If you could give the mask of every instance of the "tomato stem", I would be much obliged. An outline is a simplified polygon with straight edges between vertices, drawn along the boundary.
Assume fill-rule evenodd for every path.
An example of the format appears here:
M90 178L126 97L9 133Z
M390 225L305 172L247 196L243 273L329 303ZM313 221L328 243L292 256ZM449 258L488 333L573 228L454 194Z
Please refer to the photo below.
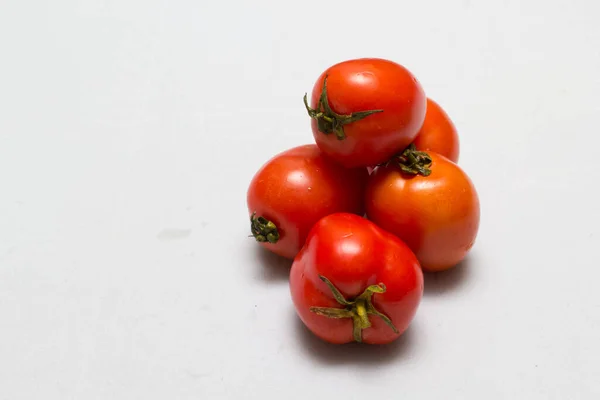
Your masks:
M420 174L423 176L428 176L432 173L430 167L432 163L432 160L428 153L422 151L418 151L413 143L406 148L403 152L393 157L387 164L391 162L396 164L404 173L411 175L416 175Z
M261 216L257 217L255 211L250 218L251 224L251 231L253 236L257 242L262 242L275 243L279 240L280 236L276 225L271 221Z
M386 289L385 284L372 285L366 288L363 293L353 300L347 300L335 286L323 275L318 277L327 285L336 301L346 308L311 307L310 311L318 315L336 319L351 318L353 322L353 337L356 342L362 342L362 330L372 327L369 317L371 315L379 317L398 335L399 332L388 316L378 311L372 303L372 296L376 293L385 293Z
M332 110L329 104L327 92L327 82L328 76L326 75L323 82L323 85L318 104L316 109L311 108L308 103L306 92L303 99L308 114L311 118L316 119L319 131L327 135L335 133L337 139L342 141L346 137L343 126L363 119L372 114L383 112L383 110L372 110L355 112L353 113L344 115L338 114Z

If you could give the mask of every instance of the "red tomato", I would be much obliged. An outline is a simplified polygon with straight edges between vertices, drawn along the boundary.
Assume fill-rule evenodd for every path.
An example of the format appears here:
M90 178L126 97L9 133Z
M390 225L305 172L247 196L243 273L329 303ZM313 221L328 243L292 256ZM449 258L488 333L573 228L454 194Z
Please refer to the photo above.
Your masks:
M470 179L462 169L444 157L433 152L425 153L417 152L417 161L422 161L423 154L428 155L430 162L422 162L430 173L427 177L420 174L412 175L402 170L410 171L411 167L408 162L400 168L395 162L397 158L386 165L380 166L371 174L366 192L366 206L368 218L384 229L394 234L407 243L417 256L423 269L427 271L440 271L453 267L463 259L474 244L478 231L480 216L479 199L475 188Z
M426 109L426 99L423 89L414 76L403 66L388 60L368 58L345 61L332 66L322 73L313 88L310 106L305 95L305 104L312 119L312 131L317 144L323 152L347 167L376 165L386 161L399 151L407 147L415 138L424 121Z
M455 126L445 111L434 101L428 98L427 101L427 108L425 120L414 142L418 150L434 152L444 156L455 163L457 163L459 158L459 138Z
M256 240L272 252L291 259L295 256L304 243L309 231L318 220L327 215L337 212L346 212L364 215L364 191L368 174L365 168L346 169L323 154L315 144L293 148L277 155L260 168L251 181L247 194L247 203L251 221L251 231Z
M337 344L354 341L375 344L388 343L398 338L408 327L415 315L423 293L423 275L416 257L406 244L391 234L384 231L363 217L345 213L337 213L321 219L310 232L305 244L294 260L290 275L290 288L294 305L301 320L314 334L326 341Z

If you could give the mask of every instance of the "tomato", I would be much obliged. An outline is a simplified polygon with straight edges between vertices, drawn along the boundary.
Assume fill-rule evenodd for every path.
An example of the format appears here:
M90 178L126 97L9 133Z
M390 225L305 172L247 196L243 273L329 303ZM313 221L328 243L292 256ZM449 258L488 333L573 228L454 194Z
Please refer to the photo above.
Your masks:
M347 167L366 166L376 165L386 161L396 153L405 148L414 140L424 120L426 111L426 97L421 86L414 76L403 66L389 60L369 58L344 61L332 66L322 73L313 88L310 106L305 95L305 105L312 120L312 131L316 142L323 152Z
M395 158L392 162L378 167L370 176L366 192L366 208L368 218L384 229L394 234L407 243L417 256L423 269L427 271L439 271L448 269L459 263L466 255L474 244L478 232L480 216L479 199L475 188L471 180L461 168L446 158L433 152L424 153L407 150L404 155ZM407 159L416 161L421 164L415 168ZM416 169L423 169L427 176L417 173Z
M354 341L375 344L389 343L398 338L408 327L415 315L423 293L423 274L416 257L406 244L393 235L383 230L363 217L346 213L336 213L320 220L310 232L305 244L293 262L290 275L290 289L296 312L305 325L317 336L328 342L340 344Z
M438 103L428 98L427 101L427 109L424 122L414 142L418 150L428 151L432 151L444 156L457 164L459 157L459 138L455 126L446 112L442 109Z
M364 191L368 174L365 168L347 169L325 156L314 143L291 149L277 155L264 164L252 179L247 194L247 204L250 217L251 231L256 241L272 252L291 259L295 256L304 243L309 231L318 220L327 215L337 212L346 212L364 215Z

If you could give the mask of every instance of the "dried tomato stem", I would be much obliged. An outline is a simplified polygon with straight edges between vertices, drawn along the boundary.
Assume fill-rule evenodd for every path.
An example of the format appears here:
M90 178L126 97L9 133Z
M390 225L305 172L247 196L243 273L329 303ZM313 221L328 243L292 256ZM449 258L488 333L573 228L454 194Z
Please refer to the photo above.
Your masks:
M338 140L342 140L346 137L343 126L363 119L372 114L383 112L383 110L372 110L355 112L353 113L344 115L338 114L332 110L329 104L327 92L327 82L328 76L325 76L322 89L317 107L315 110L308 105L307 94L304 95L304 104L309 116L317 121L319 131L327 135L328 135L334 132Z
M279 240L280 236L276 225L271 221L261 216L257 217L255 211L250 218L251 224L251 229L252 235L256 240L258 242L262 242L275 243Z
M432 173L430 167L433 161L427 152L417 150L415 145L411 144L401 153L393 157L388 163L395 163L405 174L414 175L420 174L423 176L428 176Z
M372 296L376 293L385 293L386 289L385 284L372 285L366 288L365 291L354 300L347 300L335 286L323 275L318 277L328 286L337 302L346 307L345 308L311 307L310 311L318 315L336 319L351 318L353 322L353 337L356 342L362 342L362 330L372 327L369 315L377 316L382 319L395 333L400 333L393 324L389 317L377 310L372 303Z

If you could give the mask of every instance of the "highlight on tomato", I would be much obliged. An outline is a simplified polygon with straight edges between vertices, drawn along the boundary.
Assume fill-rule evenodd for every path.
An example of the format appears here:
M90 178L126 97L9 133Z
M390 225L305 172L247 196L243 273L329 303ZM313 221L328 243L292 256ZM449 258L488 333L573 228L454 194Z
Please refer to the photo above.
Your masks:
M314 138L319 148L329 156L347 167L372 166L386 161L396 153L407 147L415 138L424 121L426 110L426 97L420 84L411 72L403 66L390 60L374 58L363 58L344 61L328 68L320 76L313 87L310 105L305 94L304 101L311 123Z
M383 230L372 222L360 216L346 213L336 213L319 220L310 232L305 244L293 262L290 275L290 288L293 301L298 316L310 331L325 341L336 344L352 342L363 342L369 344L383 344L393 342L408 328L416 313L423 294L423 274L417 259L408 246L395 236Z
M366 168L346 169L322 153L314 143L290 149L275 156L264 164L254 176L248 188L247 201L252 236L264 247L277 254L292 260L304 243L309 231L316 222L326 215L338 212L345 212L364 215L364 191L368 175Z
M463 260L474 244L478 232L480 217L480 203L474 184L464 171L456 164L437 153L417 151L412 145L402 153L394 158L388 163L377 167L370 175L365 197L367 215L370 220L402 239L415 253L424 271L442 271L453 267Z
M431 151L446 157L454 163L458 162L460 150L458 133L454 124L448 115L438 103L429 98L427 100L427 108L424 122L417 136L413 142L417 149L423 151Z

